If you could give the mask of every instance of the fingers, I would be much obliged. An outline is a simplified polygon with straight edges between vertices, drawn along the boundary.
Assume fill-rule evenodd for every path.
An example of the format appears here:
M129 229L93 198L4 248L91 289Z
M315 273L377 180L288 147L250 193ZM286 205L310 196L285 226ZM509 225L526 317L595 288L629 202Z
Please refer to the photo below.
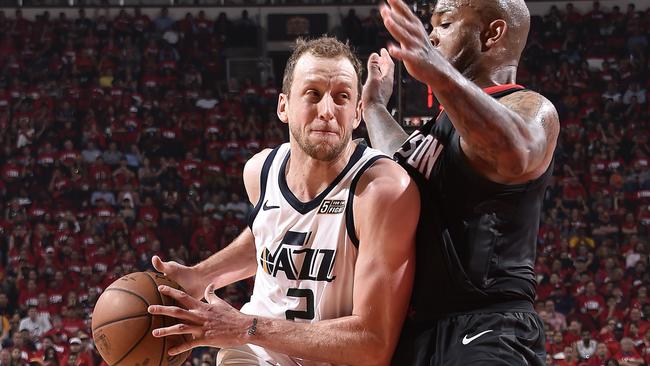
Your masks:
M384 48L383 47L380 51L381 55L380 58L382 66L383 71L384 69L384 74L391 75L394 73L394 69L395 65L388 51Z
M164 295L168 296L174 299L181 305L187 309L191 309L202 303L183 291L164 285L160 285L158 288L160 293Z
M369 58L367 66L369 74L368 77L369 78L372 76L379 76L383 73L382 72L380 64L381 59L379 55L376 53L372 53Z
M391 9L392 9L399 14L404 17L408 19L418 19L415 15L404 1L400 0L387 0L387 2Z
M154 305L150 305L147 310L150 314L155 315L172 317L193 323L200 323L201 319L193 313L185 309L175 306Z
M195 338L199 338L202 334L202 330L200 326L179 323L172 326L162 328L154 329L151 334L155 337L160 338L172 335L190 334Z
M380 49L380 54L374 53L371 54L368 60L368 64L369 76L378 76L391 75L394 71L394 63L388 51L384 48Z
M390 55L391 56L399 60L404 60L404 56L405 54L404 50L397 45L393 44L389 44L388 47L388 51L387 51Z
M422 39L427 37L426 32L420 20L416 17L407 9L408 15L406 16L401 12L387 6L381 8L381 15L386 28L397 41L404 45L416 45L420 43Z

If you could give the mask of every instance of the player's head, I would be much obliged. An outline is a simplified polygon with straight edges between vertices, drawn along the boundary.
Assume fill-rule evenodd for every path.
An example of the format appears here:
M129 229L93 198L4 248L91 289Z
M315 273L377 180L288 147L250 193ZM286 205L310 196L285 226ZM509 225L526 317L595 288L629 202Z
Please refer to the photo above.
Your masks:
M523 0L438 0L433 10L431 20L433 28L430 37L432 42L442 54L453 66L470 79L480 77L499 68L516 68L525 45L530 26L530 14Z
M318 160L330 161L338 157L351 140L352 130L358 126L361 118L360 98L361 86L361 63L348 45L330 37L323 37L308 41L299 40L293 53L287 63L283 79L283 90L279 97L277 113L279 118L289 126L291 140L311 157Z

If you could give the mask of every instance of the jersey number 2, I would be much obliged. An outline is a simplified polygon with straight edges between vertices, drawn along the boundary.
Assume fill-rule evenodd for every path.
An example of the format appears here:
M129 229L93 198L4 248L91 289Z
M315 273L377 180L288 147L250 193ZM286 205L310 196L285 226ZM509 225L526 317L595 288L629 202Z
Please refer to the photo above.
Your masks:
M302 297L306 298L306 311L287 310L285 313L286 317L289 320L300 319L313 320L315 315L314 306L314 295L312 289L306 289L290 288L287 292L287 296L294 297Z

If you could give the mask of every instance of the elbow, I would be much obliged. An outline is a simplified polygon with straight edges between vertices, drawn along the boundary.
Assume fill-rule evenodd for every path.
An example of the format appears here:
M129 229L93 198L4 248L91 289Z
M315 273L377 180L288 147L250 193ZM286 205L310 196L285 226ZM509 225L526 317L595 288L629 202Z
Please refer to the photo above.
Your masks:
M530 163L530 150L523 147L515 147L502 153L498 163L498 171L499 175L512 178L517 178L523 176L529 171Z

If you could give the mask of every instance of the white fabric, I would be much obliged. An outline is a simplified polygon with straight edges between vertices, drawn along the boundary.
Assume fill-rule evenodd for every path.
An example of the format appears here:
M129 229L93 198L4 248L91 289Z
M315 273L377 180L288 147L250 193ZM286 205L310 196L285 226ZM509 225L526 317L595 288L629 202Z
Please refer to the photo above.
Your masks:
M283 164L289 152L289 144L284 144L279 149L269 171L264 195L260 199L261 205L252 225L256 248L256 255L258 264L251 301L243 306L242 312L269 318L289 319L294 315L294 322L312 322L352 315L354 275L357 249L350 238L346 225L346 212L351 185L355 177L362 173L362 167L372 158L382 154L377 150L366 148L361 156L342 177L335 186L330 186L327 194L312 201L311 209L304 208L302 213L290 204L292 196L284 185L284 194L279 183ZM292 365L328 365L324 363L308 362L269 352L255 346L246 348L271 364Z

